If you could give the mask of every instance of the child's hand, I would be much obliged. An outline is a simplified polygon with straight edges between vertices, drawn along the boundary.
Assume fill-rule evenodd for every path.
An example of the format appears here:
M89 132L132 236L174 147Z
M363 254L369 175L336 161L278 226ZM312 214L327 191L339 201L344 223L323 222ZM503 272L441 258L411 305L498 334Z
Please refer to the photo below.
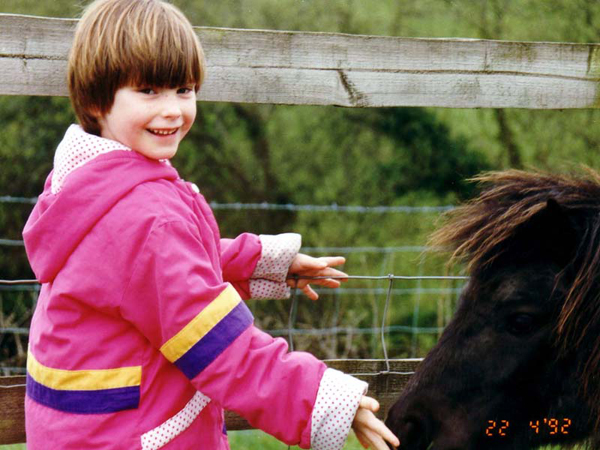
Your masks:
M345 258L341 257L324 257L316 258L303 254L299 253L292 262L288 273L288 277L293 275L304 276L329 277L348 277L345 273L331 267L345 264ZM340 286L341 282L346 280L326 278L314 280L301 279L297 280L288 278L287 283L290 287L299 287L311 300L318 300L318 295L311 287L309 283L312 283L331 288L336 288Z
M389 448L385 441L389 442L392 446L397 447L400 445L398 438L389 430L383 422L376 418L374 414L379 408L379 403L371 397L363 396L353 422L352 427L359 441L364 448L372 448L378 450L388 450Z

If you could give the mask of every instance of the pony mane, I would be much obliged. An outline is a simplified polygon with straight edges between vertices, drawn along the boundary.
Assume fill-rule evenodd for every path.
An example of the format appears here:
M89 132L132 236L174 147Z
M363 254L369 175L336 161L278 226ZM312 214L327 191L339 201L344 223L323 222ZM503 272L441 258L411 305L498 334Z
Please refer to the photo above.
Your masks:
M571 349L580 349L584 357L576 364L583 392L593 416L597 418L595 426L596 433L600 430L600 381L597 375L600 366L600 174L588 168L583 168L577 173L568 175L514 170L484 173L470 180L478 183L482 189L479 196L445 215L446 222L431 238L431 245L451 251L450 265L459 262L466 263L467 273L474 274L489 266L509 249L520 228L547 206L549 200L554 199L576 224L578 237L577 247L569 264L557 277L556 283L568 275L568 290L559 314L554 336L556 345L563 356Z

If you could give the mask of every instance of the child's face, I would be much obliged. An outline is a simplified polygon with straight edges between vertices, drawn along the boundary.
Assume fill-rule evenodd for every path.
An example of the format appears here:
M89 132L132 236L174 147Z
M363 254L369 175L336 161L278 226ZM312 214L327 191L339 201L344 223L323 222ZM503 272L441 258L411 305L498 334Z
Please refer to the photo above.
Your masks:
M122 87L116 91L113 105L110 111L98 119L100 124L102 137L117 141L129 147L135 151L151 159L170 159L176 154L179 143L187 133L193 124L196 114L196 96L193 85L177 88L150 88L135 86Z

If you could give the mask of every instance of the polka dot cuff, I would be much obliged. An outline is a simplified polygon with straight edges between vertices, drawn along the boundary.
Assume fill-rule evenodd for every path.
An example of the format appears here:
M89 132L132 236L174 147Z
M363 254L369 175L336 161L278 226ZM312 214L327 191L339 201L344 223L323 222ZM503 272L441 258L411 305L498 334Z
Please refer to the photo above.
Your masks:
M362 396L366 394L368 387L367 383L334 369L326 369L320 384L314 408L312 413L311 448L315 450L341 450L345 443Z
M286 283L286 278L291 264L300 249L301 243L301 235L294 233L287 233L276 235L259 235L262 247L261 257L249 281L250 293L251 298L256 299L282 299L289 298L290 294L290 290Z
M262 299L286 299L290 297L291 291L289 287L284 283L274 282L269 280L255 279L249 279L250 297L255 300Z
M194 421L207 404L212 400L200 392L196 392L192 399L187 403L185 407L174 416L156 428L148 432L144 433L141 437L142 450L157 450L163 447L188 428Z

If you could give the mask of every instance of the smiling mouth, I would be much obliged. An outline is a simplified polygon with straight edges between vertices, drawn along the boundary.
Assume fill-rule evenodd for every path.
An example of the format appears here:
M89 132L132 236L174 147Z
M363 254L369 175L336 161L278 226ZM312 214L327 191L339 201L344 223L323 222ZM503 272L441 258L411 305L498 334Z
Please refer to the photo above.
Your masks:
M169 136L175 134L179 129L180 128L176 128L172 129L148 129L146 130L154 135L161 136Z

